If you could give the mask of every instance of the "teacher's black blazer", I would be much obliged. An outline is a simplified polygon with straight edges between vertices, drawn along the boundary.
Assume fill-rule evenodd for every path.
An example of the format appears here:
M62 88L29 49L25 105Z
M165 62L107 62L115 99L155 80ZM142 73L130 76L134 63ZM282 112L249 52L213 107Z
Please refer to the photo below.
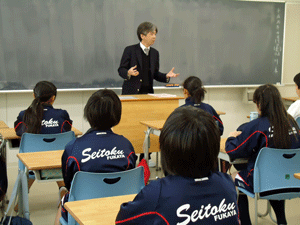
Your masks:
M122 95L134 94L138 94L140 87L141 87L142 79L141 75L136 76L132 76L128 80L127 74L128 70L133 66L137 65L137 70L140 72L142 68L142 53L141 48L139 43L135 45L127 46L124 51L121 60L118 70L119 75L125 80L122 87ZM151 93L153 93L153 79L154 79L160 82L167 82L167 78L165 73L159 72L159 52L151 46L149 54L150 54L150 66L151 76L149 80L151 87Z

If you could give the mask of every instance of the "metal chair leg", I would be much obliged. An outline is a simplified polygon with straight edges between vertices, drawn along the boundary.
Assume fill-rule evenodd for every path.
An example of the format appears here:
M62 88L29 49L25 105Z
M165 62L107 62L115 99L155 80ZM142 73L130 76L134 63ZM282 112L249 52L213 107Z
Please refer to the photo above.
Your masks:
M255 225L259 224L258 223L258 204L257 203L258 199L258 195L259 194L255 193Z
M260 217L264 217L266 216L270 213L271 209L271 206L268 200L267 203L267 207L266 212L262 214L263 213L258 213L259 218Z

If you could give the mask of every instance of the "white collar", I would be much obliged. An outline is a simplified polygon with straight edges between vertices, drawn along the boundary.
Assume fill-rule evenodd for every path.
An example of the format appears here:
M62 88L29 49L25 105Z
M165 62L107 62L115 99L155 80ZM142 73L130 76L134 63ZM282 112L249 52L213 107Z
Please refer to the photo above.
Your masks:
M140 46L145 53L145 49L149 49L150 51L150 45L148 48L143 45L141 41L140 44Z

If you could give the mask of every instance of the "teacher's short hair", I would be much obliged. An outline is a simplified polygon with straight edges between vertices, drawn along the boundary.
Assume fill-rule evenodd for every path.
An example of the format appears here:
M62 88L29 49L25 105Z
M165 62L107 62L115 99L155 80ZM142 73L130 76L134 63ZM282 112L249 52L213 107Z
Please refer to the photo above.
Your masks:
M142 41L141 36L141 34L147 35L150 32L154 32L155 30L157 34L158 31L157 26L150 22L144 22L140 24L137 29L137 35L140 41Z
M170 115L163 126L159 140L161 152L161 161L163 169L166 172L170 175L177 175L186 177L197 178L205 177L211 172L215 172L217 169L218 156L220 149L220 139L219 130L212 116L203 110L193 106L179 107L173 112Z
M84 109L84 116L90 124L91 128L99 130L107 130L115 126L120 122L121 116L121 112L122 108L120 99L119 98L114 91L105 89L104 90L100 90L92 94L87 103Z
M295 74L294 81L295 83L298 87L300 90L300 74L299 72L296 76Z

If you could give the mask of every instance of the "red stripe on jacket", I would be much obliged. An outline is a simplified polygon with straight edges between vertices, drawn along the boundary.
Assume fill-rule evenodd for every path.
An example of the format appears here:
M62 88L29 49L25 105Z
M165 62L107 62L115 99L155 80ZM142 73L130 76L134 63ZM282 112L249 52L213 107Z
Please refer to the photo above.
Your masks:
M119 224L130 221L131 220L133 220L143 216L152 215L157 215L161 217L167 225L170 225L168 221L167 221L165 217L163 217L160 213L156 212L145 212L147 213L143 213L139 215L137 215L133 217L123 220L119 221L116 221L116 224Z
M255 133L260 133L264 135L266 139L266 146L265 147L269 146L268 145L268 139L266 135L267 134L262 133L264 132L258 131L256 131L250 135L247 139L236 148L232 150L226 151L226 153L229 153L235 151L248 141Z

